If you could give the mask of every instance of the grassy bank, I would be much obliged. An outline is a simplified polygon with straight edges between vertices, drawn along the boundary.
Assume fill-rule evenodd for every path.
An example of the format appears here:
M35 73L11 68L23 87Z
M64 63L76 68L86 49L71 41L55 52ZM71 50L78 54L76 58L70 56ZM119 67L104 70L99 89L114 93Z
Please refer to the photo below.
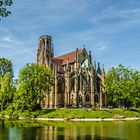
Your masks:
M6 110L2 112L0 112L0 114L7 115L7 116L11 116L18 119L20 117L29 119L30 118L62 118L66 119L81 118L125 118L136 117L140 117L140 109L122 110L124 109L108 110L95 110L77 109L49 109L47 110L39 110L35 112L25 111L24 112L20 110L12 112L13 111Z
M112 129L115 124L115 126L118 125L123 125L124 123L134 128L135 131L136 127L136 124L137 126L139 122L140 124L140 121L126 121L128 122L120 121L122 122L116 121L112 123L111 121L103 122L102 121L98 122L90 122L92 121L88 122L87 121L82 122L76 121L78 122L66 121L65 120L62 124L62 121L43 121L31 120L33 121L27 120L4 120L3 123L4 123L3 125L1 120L0 123L0 127L9 128L9 127L11 128L15 127L17 128L28 127L26 128L33 127L49 127L49 126L65 128L72 128L72 131L74 127L80 128L84 127L85 129L91 127L97 128L95 129L96 131L98 127L101 130L104 125L105 129L110 127L110 131Z

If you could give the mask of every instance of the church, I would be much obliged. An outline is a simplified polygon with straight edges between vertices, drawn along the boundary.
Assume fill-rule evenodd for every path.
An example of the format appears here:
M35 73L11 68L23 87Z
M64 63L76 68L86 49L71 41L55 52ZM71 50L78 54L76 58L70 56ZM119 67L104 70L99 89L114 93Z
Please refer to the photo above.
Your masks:
M103 64L101 69L100 67L100 63L99 62L96 68L96 61L92 62L92 58L91 51L87 52L88 51L84 48L76 49L72 52L67 53L60 56L55 57L54 54L54 50L52 41L52 37L47 35L42 35L44 36L40 36L39 42L39 46L37 54L37 64L42 64L50 68L53 72L55 76L55 84L51 88L45 95L41 102L42 109L43 108L89 108L100 107L100 108L107 105L107 99L104 87L105 76L105 72Z

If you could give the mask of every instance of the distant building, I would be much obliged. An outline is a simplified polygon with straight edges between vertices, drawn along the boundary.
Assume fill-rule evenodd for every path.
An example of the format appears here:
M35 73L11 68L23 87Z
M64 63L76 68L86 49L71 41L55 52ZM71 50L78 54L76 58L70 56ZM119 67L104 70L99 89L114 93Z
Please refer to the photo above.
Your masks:
M55 78L55 84L52 88L51 86L51 91L45 95L44 99L41 102L42 107L45 108L60 108L64 107L68 108L72 107L76 108L83 107L93 108L94 106L103 107L101 106L106 106L106 95L104 90L104 86L105 74L104 68L100 69L100 63L98 63L98 66L96 70L96 63L93 64L92 61L91 51L87 52L85 48L77 49L75 51L56 57L54 57L54 49L52 43L52 37L47 35L45 35L40 37L40 42L37 54L37 64L43 64L47 67L52 68L50 69L54 72Z

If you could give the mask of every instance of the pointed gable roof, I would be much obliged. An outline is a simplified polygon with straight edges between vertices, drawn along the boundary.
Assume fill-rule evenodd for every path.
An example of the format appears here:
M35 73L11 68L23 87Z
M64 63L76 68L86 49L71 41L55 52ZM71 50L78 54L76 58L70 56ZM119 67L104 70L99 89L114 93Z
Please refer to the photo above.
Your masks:
M66 65L67 63L67 59L69 59L69 63L74 63L76 60L76 51L74 51L69 53L56 57L56 59L58 59L63 60L62 65ZM83 48L79 49L78 50L78 54L80 54L82 52Z

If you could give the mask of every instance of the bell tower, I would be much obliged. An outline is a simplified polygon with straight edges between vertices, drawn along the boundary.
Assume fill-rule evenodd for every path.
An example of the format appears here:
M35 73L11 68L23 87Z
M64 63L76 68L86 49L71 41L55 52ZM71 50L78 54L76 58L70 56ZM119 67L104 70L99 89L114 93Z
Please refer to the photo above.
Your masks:
M44 36L40 36L39 41L40 39L39 44L39 46L37 56L37 64L43 64L47 67L50 67L51 65L51 58L55 57L54 56L53 48L52 41L52 37L47 35L42 35Z

